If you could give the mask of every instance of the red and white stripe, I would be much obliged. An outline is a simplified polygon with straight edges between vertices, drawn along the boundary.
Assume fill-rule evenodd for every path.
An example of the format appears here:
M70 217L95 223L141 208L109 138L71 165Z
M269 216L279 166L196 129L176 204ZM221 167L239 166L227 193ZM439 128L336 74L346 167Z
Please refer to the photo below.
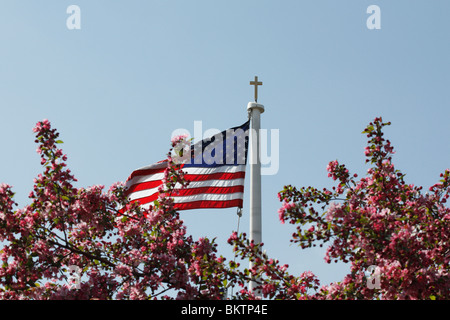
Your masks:
M186 166L181 169L185 172L185 179L191 182L184 189L179 185L175 187L177 192L173 196L175 208L179 210L183 210L203 208L219 208L242 207L243 203L245 171L245 165L224 165L215 167L192 167ZM136 201L140 203L141 207L147 208L159 197L158 187L162 185L167 162L163 161L158 163L135 170L130 176L126 183L126 193L128 197L132 202Z

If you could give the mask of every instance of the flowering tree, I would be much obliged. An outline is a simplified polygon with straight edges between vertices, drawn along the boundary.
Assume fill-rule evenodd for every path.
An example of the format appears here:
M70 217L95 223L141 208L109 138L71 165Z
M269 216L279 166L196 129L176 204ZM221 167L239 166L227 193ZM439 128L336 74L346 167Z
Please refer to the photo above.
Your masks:
M218 282L222 282L227 274L212 268L207 281L205 277L204 260L217 260L214 242L207 239L192 240L186 233L186 229L173 207L170 192L177 180L173 178L175 172L182 178L174 163L169 161L159 200L153 207L145 211L126 201L123 184L115 184L105 193L102 186L76 189L72 184L76 180L66 167L67 158L57 146L63 141L57 140L59 135L46 119L33 128L39 145L37 151L41 156L41 163L46 170L35 179L34 189L29 196L33 202L23 209L13 210L13 193L10 186L4 184L0 185L0 240L4 244L0 254L2 262L0 270L0 299L145 299L163 297L166 291L172 290L181 298L220 297ZM79 272L77 283L68 283L66 269ZM74 274L72 280L77 280Z
M406 183L404 179L405 175L394 168L391 156L394 152L389 140L384 140L382 129L391 123L384 123L381 118L376 118L363 132L370 141L365 150L366 160L371 166L366 176L356 181L357 175L351 175L346 167L336 161L330 162L327 168L329 177L337 181L338 185L331 190L308 187L298 189L292 186L286 186L279 196L284 205L279 211L281 221L299 225L291 241L304 248L314 246L318 242L330 242L325 258L328 263L340 260L351 264L351 273L340 282L323 287L314 297L332 299L450 299L450 209L445 206L450 190L450 172L448 168L441 176L441 180L430 188L427 193L422 194L422 188ZM367 276L366 271L372 267L377 274Z
M287 267L263 253L263 244L255 244L247 239L245 234L232 233L228 241L233 246L236 256L253 262L252 268L242 268L239 263L218 256L214 239L202 238L194 242L174 207L172 197L177 183L188 184L180 167L172 157L187 143L182 137L175 138L168 154L164 182L160 189L160 196L148 210L128 201L121 183L114 184L105 193L103 185L77 189L72 185L76 180L66 165L67 156L59 148L59 135L47 120L38 122L34 130L44 172L37 177L30 198L33 202L22 209L15 209L12 188L5 184L0 184L0 299L222 299L227 288L238 285L240 289L230 299L255 299L260 297L271 299L354 299L449 298L449 209L444 206L449 194L450 171L445 171L440 182L430 188L429 193L421 194L421 188L406 184L402 173L395 169L391 161L392 146L382 138L382 128L387 124L376 118L364 131L370 140L365 154L372 166L366 177L356 182L356 175L351 176L345 167L334 160L328 167L329 175L339 183L332 190L286 186L278 195L283 204L279 212L281 221L299 225L291 240L304 248L313 246L318 242L331 242L325 257L327 261L340 260L351 264L351 272L343 281L319 288L319 280L309 271L296 277L287 273ZM379 282L369 287L365 272L371 266L375 266ZM257 292L250 292L246 285L251 280L256 281ZM68 271L76 272L68 279Z
M125 196L123 183L113 184L106 193L103 186L95 186L88 188L75 188L72 183L77 181L66 166L67 157L58 146L62 142L56 129L52 129L48 119L37 123L33 130L36 134L37 151L45 171L35 179L33 191L28 196L33 202L22 209L14 210L13 194L10 185L0 184L0 260L0 299L171 299L221 299L229 286L239 285L243 287L233 298L254 298L253 294L246 291L246 284L256 271L241 270L238 263L218 256L214 239L201 238L195 242L186 232L186 228L173 206L172 194L177 183L187 184L179 165L172 157L180 145L186 144L182 137L175 138L169 151L163 185L159 188L160 196L149 209L144 210L135 203L130 203ZM275 282L286 276L285 268L280 268L271 260L267 267L263 262L269 259L262 254L257 265L273 276ZM242 242L234 234L229 240L244 257L259 253L258 246L251 245L252 253L236 247ZM269 282L263 287L273 287Z

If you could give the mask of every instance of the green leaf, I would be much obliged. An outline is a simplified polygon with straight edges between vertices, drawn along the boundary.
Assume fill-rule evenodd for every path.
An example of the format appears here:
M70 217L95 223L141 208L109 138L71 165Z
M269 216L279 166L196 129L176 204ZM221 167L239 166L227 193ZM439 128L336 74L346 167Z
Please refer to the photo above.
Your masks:
M365 130L361 133L365 134L363 133L369 133L373 131L374 129L375 128L371 125L370 125L368 126L367 126Z
M64 143L63 142L62 140L56 140L55 143L60 144Z

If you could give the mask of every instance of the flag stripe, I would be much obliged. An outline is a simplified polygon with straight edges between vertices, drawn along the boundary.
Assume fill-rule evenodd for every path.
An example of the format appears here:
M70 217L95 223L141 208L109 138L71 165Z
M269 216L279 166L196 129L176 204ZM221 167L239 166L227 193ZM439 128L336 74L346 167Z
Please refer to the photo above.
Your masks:
M138 202L140 205L144 205L153 202L158 199L159 193L157 192L147 197L142 198L134 200L132 201L134 202ZM147 207L148 209L148 206Z
M240 175L245 174L245 165L224 165L220 167L213 168L195 167L189 167L189 164L185 164L182 168L186 175L186 179L190 181L199 180L203 177L207 178L209 176L213 174L218 176L212 176L211 180L212 179L220 179L220 173L228 174L241 172ZM149 174L145 173L154 169L148 169L149 171L137 169L142 173L133 173L127 181L127 185L132 186L141 183L152 181L161 181L164 177L165 166L164 168L153 171ZM231 179L239 177L237 176L231 176L225 175L221 178L226 179Z
M184 189L198 188L203 187L228 187L242 185L244 184L244 178L240 178L242 179L222 180L212 180L198 181L190 182L188 186Z
M186 180L191 181L187 188L194 188L207 185L210 186L214 185L219 186L218 182L214 181L228 181L237 180L238 182L243 184L242 178L243 180L245 177L245 172L239 172L235 173L217 173L206 175L185 175ZM125 194L127 195L141 191L157 188L162 184L162 180L161 179L157 180L153 180L135 184L128 189ZM135 199L140 196L137 195L133 198ZM196 182L200 182L199 181L204 183L200 184ZM180 187L179 185L176 187Z
M152 180L154 181L149 181L141 183L136 184L131 186L130 188L126 190L125 194L128 195L134 192L135 192L152 189L157 188L161 185L162 185L162 180Z
M213 203L209 201L197 201L182 203L176 203L175 202L174 207L179 210L197 209L208 208L225 208L238 207L242 207L243 203L243 199L233 199L235 200L219 201L214 201ZM150 202L145 204L141 204L141 208L147 209L150 207L151 203Z
M236 185L238 186L226 187L203 187L182 189L177 192L178 193L174 195L174 197L187 196L201 194L224 194L239 193L243 193L244 189L243 185Z
M179 210L197 209L208 208L225 208L238 207L242 207L243 203L243 199L233 199L235 200L220 201L216 201L212 202L208 201L197 201L193 202L181 203L174 204L174 207Z
M186 188L180 189L182 185L178 184L175 186L178 192L185 190L204 188L212 188L216 187L224 188L229 187L243 186L244 182L244 179L236 179L234 180L215 180L209 181L191 182ZM136 200L148 197L158 192L158 187L153 187L155 188L140 190L142 191L136 191L132 193L129 197L130 200ZM230 192L233 189L229 189ZM159 183L162 184L162 182Z
M157 173L163 173L165 169L167 166L167 160L164 160L157 163L147 166L138 169L134 171L133 172L128 179L129 180L130 180L136 176L145 175L149 175Z
M227 172L225 173L245 172L245 165L222 165L219 167L197 167L190 164L184 164L183 169L187 174L201 174L205 175L214 173Z
M201 194L185 195L181 196L177 195L172 195L174 203L178 204L183 203L198 202L213 203L217 201L222 201L220 202L229 201L242 200L243 196L243 186L242 189L235 189L238 190L242 190L242 192L238 192L226 194L207 194L207 197L205 197L205 194ZM150 203L158 199L159 193L154 193L147 197L134 200L140 203L140 205L144 205ZM227 190L221 190L224 192Z
M222 172L207 174L187 174L185 175L185 179L191 181L213 180L228 180L241 179L245 177L245 173L246 172L242 171L241 172L229 173Z

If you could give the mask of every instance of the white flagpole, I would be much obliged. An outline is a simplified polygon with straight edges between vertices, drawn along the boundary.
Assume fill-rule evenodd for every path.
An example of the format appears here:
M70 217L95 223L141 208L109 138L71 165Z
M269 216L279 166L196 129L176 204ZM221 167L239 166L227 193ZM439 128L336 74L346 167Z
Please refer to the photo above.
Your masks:
M261 165L259 157L260 149L259 133L260 127L260 114L264 112L264 106L251 101L247 107L251 114L251 123L250 138L251 144L250 151L250 240L254 240L255 244L262 242L262 234L261 213L262 209L261 204Z
M251 85L255 85L255 102L248 102L247 109L251 117L250 140L251 144L250 151L250 240L253 240L255 244L260 244L262 241L262 216L261 193L261 177L260 148L260 140L259 136L260 130L260 116L264 111L264 106L257 103L257 86L262 84L262 82L258 82L258 78L255 76L255 81L250 82ZM255 281L251 281L249 284L250 291L253 291L257 285ZM260 297L262 293L258 290L255 295ZM254 265L250 262L250 268Z

